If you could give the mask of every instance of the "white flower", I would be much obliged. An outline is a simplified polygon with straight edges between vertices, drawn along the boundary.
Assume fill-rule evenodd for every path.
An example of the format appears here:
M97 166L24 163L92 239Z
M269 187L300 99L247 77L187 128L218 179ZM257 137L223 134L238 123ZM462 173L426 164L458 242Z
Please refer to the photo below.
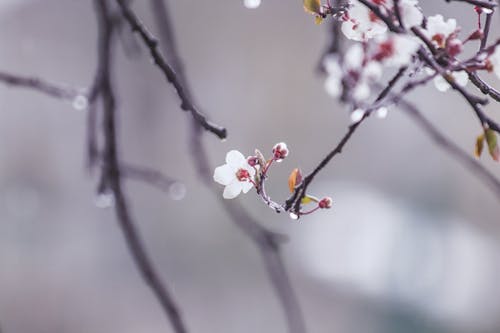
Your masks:
M410 36L397 34L391 34L378 38L378 50L374 57L375 60L381 61L384 65L396 67L407 65L411 62L413 54L418 50L420 44L415 38Z
M387 30L386 26L370 9L356 2L354 2L346 14L345 21L342 25L341 29L345 36L349 39L357 41L365 41L377 35L384 34Z
M324 59L323 64L326 72L328 76L324 84L325 89L329 95L335 98L339 97L341 93L342 87L342 77L343 73L338 61L338 57L333 55L329 55Z
M468 74L466 71L455 71L457 72L452 72L447 74L448 76L449 74L456 84L462 87L465 87L469 81ZM440 75L437 75L434 79L434 84L437 90L443 92L444 92L448 91L451 87L447 80ZM432 69L426 68L426 72L431 75L435 73Z
M223 197L226 199L232 199L238 196L243 190L243 193L247 193L253 186L251 181L255 175L255 170L248 163L246 158L239 151L234 150L227 152L226 159L226 164L220 166L215 169L213 177L215 181L225 186Z
M427 18L427 26L425 30L423 30L424 35L434 43L437 47L444 48L447 40L451 34L455 33L457 29L456 20L454 19L449 19L445 22L442 15L437 15Z
M360 101L369 97L371 92L370 85L380 79L382 75L382 67L378 61L370 61L366 62L363 48L361 44L354 44L345 52L345 69L353 83L351 92L354 100Z
M415 26L420 26L423 20L423 14L417 6L418 4L418 0L399 0L399 8L403 25L407 28L411 28Z
M490 61L493 70L497 77L500 78L500 47L497 46L494 51L490 56L489 59L489 63Z

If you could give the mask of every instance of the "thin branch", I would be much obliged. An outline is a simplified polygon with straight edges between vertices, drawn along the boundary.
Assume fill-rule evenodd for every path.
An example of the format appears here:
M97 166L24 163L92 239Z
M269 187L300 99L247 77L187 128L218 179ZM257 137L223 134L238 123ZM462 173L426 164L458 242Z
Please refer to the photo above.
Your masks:
M55 84L41 79L36 77L27 77L15 75L8 73L4 72L0 72L0 81L10 86L26 88L35 90L47 95L57 98L67 100L72 100L81 94L78 89L73 88Z
M464 2L469 4L474 5L481 7L490 9L494 9L497 5L497 4L493 2L489 2L488 0L444 0L447 2L453 2L451 1L460 2Z
M496 101L500 102L500 92L495 89L485 82L474 72L468 71L469 78L472 84L476 86L483 94L488 95L494 99Z
M160 302L176 333L183 333L187 331L173 298L161 280L152 263L139 236L139 234L129 211L129 205L122 189L120 172L118 160L116 126L115 120L116 112L115 98L111 78L111 57L113 25L107 4L107 0L95 0L96 11L98 19L99 35L99 67L103 70L100 74L100 93L103 105L103 127L105 142L101 183L100 187L109 189L113 194L115 202L115 210L121 229L124 234L128 248L143 278Z
M141 167L137 166L128 164L120 163L121 176L128 179L132 180L136 180L150 185L166 193L169 192L172 185L178 182L176 179L171 178L156 170L140 166Z
M130 25L133 31L139 34L145 45L149 50L154 61L154 62L163 73L168 82L173 85L181 101L181 109L190 112L195 120L205 129L222 139L227 138L227 130L209 121L198 109L191 100L185 89L174 70L167 62L158 49L158 41L147 29L138 18L134 12L129 8L125 0L116 0L120 7L123 15Z
M193 127L190 145L200 179L215 195L234 224L238 226L254 243L258 248L275 291L279 299L287 320L288 329L290 333L305 333L306 329L301 308L284 264L280 248L286 237L269 230L256 221L238 202L224 200L210 182L212 178L212 171L200 136L201 132L198 124L193 123ZM184 83L184 87L188 87L187 79L182 69L182 62L178 54L166 3L164 0L152 0L151 5L154 12L157 26L162 35L168 37L163 41L164 51L171 63L176 63L180 68L175 68ZM190 91L185 92L191 95Z
M467 153L462 150L454 143L445 137L429 120L425 118L415 106L403 99L399 99L399 105L421 129L425 131L434 141L437 144L447 153L457 160L465 167L471 170L473 174L480 178L500 199L500 181L494 176L482 165L478 161L474 159Z

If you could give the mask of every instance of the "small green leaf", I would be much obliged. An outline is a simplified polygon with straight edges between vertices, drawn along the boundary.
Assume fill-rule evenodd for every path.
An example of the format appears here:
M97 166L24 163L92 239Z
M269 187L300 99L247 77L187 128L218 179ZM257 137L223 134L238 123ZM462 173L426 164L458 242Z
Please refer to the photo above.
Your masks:
M491 129L487 129L486 131L485 129L485 135L486 141L488 145L489 152L492 157L495 161L499 161L500 159L500 151L498 145L497 136L495 132Z
M303 0L303 4L304 8L305 11L312 14L316 14L316 15L321 13L321 1L319 0Z
M316 25L320 25L323 21L323 17L319 15L318 14L315 18L315 23Z
M319 202L319 199L313 196L307 195L306 195L302 198L301 203L302 204L304 205L312 202Z
M476 157L478 158L481 156L484 146L484 134L480 134L476 139L475 150L474 152Z

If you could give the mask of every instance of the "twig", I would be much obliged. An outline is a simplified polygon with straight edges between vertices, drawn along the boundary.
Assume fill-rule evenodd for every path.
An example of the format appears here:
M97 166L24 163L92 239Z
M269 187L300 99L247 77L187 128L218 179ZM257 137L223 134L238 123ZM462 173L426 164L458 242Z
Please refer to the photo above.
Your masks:
M447 2L455 1L458 2L464 2L469 4L474 5L481 7L490 9L494 9L497 5L497 4L493 2L489 2L488 0L444 0Z
M162 173L156 170L144 167L127 164L122 163L120 165L121 176L128 179L140 181L147 184L157 188L162 191L167 193L170 191L170 187L177 182L177 180L166 176Z
M305 333L306 330L302 312L284 264L279 245L287 238L265 228L248 214L241 205L234 201L230 202L221 198L219 193L215 190L211 182L212 172L200 135L199 125L193 122L193 127L190 145L198 174L206 186L211 189L218 198L224 209L231 219L258 247L274 289L280 301L287 319L289 333ZM163 0L152 0L151 4L155 15L156 23L163 36L168 36L167 40L162 40L165 54L169 55L169 60L173 63L178 63L179 69L175 67L184 83L184 87L188 87L187 80L182 69L182 62L179 57L168 13L167 3Z
M130 25L133 31L139 34L145 45L149 50L154 61L154 62L163 73L168 82L173 85L181 101L181 109L190 112L195 120L205 129L222 139L227 138L227 130L209 121L198 109L191 100L174 70L167 62L158 49L158 41L146 28L131 9L128 6L125 0L116 0L120 7L123 15Z
M66 87L49 82L36 77L27 77L19 76L4 72L0 72L0 81L6 84L11 86L27 88L35 90L47 95L57 98L67 100L72 100L78 96L82 95L78 90L74 88Z
M183 333L187 331L176 305L172 297L155 270L151 260L146 252L144 245L139 237L138 231L130 214L127 201L122 189L118 158L115 116L115 100L111 77L111 56L113 24L106 0L95 0L96 11L98 19L99 35L99 60L101 70L99 87L103 105L103 128L105 139L101 184L102 188L108 188L113 194L115 201L115 210L120 227L124 234L131 254L146 283L150 286L154 294L160 302L176 333Z

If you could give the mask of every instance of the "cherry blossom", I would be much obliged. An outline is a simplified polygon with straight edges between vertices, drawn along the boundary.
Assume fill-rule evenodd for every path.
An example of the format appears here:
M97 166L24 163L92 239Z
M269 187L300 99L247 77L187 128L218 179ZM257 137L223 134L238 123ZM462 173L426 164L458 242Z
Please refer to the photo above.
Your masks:
M448 75L460 86L465 87L467 84L469 80L468 73L465 71L458 71L449 73L445 74ZM437 75L434 79L434 84L437 90L441 92L445 92L449 90L451 87L449 83L441 75ZM435 73L433 69L426 68L426 72L430 75L432 75Z
M396 67L407 65L412 61L412 57L419 47L419 42L413 37L405 35L391 34L392 35L387 35L377 38L377 51L373 57L376 60L381 61L384 65Z
M422 11L418 7L418 0L399 0L399 11L401 16L401 20L403 24L406 28L410 28L416 26L420 26L423 20L423 15Z
M494 72L499 79L500 77L500 48L498 45L490 56L489 59L490 66L491 65Z
M435 44L438 48L445 48L447 41L451 36L457 32L457 24L455 19L449 19L445 22L442 15L429 16L427 20L427 25L425 30L423 30L424 35Z
M254 168L248 164L247 160L238 150L230 150L226 156L226 164L220 166L215 169L213 177L216 182L225 186L223 197L226 199L232 199L238 196L241 192L246 193L253 187L253 179L256 172Z
M349 39L357 41L365 41L378 35L385 33L387 30L386 26L371 10L357 2L354 2L344 16L344 22L342 25L341 29L345 36Z

